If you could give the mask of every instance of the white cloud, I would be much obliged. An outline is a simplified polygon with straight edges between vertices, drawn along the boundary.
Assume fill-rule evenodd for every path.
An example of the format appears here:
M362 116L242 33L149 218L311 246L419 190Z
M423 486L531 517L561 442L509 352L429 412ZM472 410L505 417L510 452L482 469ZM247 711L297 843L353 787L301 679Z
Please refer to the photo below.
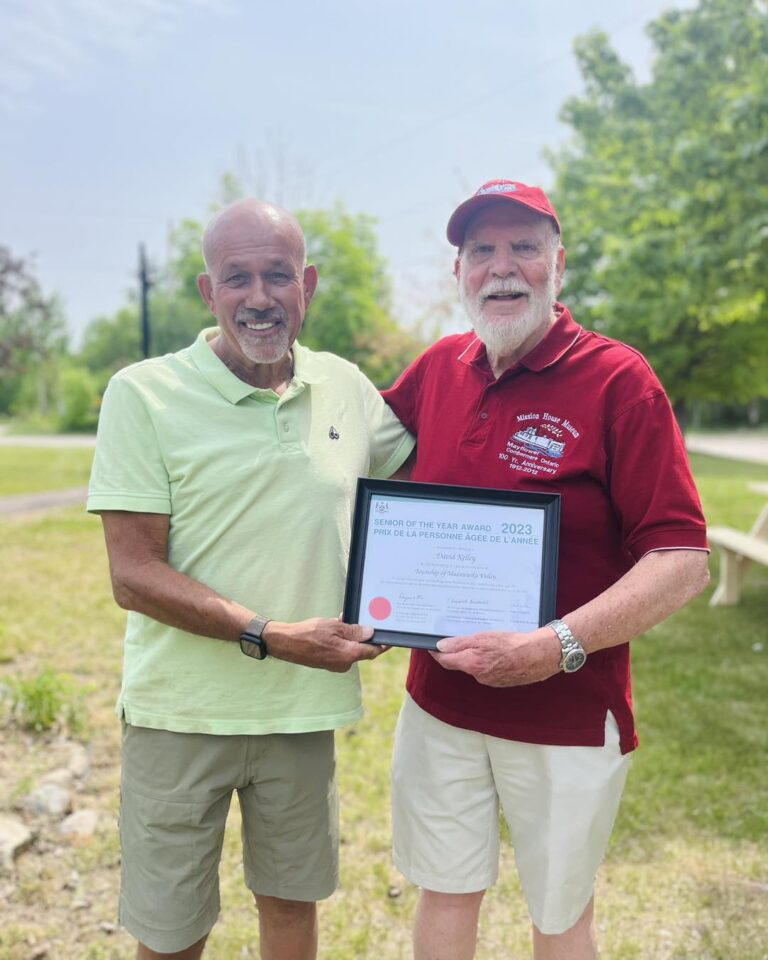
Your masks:
M232 3L210 0L7 0L0 7L0 112L17 114L34 111L38 92L52 82L73 86L87 77L89 65L98 54L111 50L130 58L146 54L153 44L174 33L183 17L202 10L217 16L231 13Z

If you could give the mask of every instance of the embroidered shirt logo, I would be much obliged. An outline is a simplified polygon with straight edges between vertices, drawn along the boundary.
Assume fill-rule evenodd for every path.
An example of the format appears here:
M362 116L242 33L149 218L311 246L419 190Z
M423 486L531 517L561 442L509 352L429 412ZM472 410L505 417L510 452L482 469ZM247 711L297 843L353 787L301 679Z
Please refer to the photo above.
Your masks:
M338 432L335 427L331 426L328 435L331 440L337 440L340 438L340 434Z
M535 427L530 426L525 429L517 431L513 436L523 444L523 446L532 451L546 453L549 457L562 458L565 447L565 443L545 436L539 435Z
M568 419L548 411L532 411L518 414L515 418L517 422L517 429L507 440L504 448L499 452L498 457L511 470L534 477L556 476L561 469L563 458L567 457L569 448L579 439L581 433Z

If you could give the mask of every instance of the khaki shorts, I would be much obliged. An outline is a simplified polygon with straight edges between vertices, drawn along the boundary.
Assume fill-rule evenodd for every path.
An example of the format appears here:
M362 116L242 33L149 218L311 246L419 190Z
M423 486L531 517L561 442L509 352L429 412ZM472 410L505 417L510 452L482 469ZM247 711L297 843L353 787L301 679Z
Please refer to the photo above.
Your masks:
M533 923L545 935L565 932L578 920L592 896L596 872L607 848L631 758L620 753L618 730L613 716L608 713L604 747L545 746L501 739L448 725L428 714L407 697L400 715L395 741L392 786L394 858L397 868L412 882L431 891L447 893L478 893L494 883L498 874L500 804L511 834L518 871Z
M252 892L288 900L313 901L329 896L338 884L338 815L335 780L334 738L332 731L251 736L177 733L124 725L120 823L122 854L120 922L134 937L158 953L181 951L210 932L220 910L218 872L225 825L233 790L237 791L242 814L243 861L246 885Z

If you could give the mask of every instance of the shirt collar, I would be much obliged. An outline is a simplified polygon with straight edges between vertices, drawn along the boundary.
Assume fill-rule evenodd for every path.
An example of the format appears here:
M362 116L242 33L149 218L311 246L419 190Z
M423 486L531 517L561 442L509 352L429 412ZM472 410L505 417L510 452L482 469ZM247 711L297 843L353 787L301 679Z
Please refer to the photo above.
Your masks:
M524 368L534 372L539 372L556 363L573 347L583 332L583 328L574 321L568 308L559 303L555 303L556 320L542 340L517 363L502 375L502 377ZM490 373L485 346L479 338L474 337L457 358L461 363L478 367Z
M236 404L248 396L268 393L273 394L271 390L256 387L241 380L223 363L210 346L210 341L220 333L216 326L201 331L190 349L191 358L206 381L230 403ZM294 373L292 383L298 386L320 382L326 379L315 354L295 341L292 347L294 362Z

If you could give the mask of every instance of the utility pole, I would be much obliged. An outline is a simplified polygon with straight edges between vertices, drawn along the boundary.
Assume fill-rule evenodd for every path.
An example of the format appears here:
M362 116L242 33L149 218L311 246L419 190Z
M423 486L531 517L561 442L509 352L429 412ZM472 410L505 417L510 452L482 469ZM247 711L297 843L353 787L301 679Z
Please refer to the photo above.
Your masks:
M140 312L142 355L147 359L150 355L150 321L148 295L151 284L149 277L144 244L139 244L139 273L140 295Z

